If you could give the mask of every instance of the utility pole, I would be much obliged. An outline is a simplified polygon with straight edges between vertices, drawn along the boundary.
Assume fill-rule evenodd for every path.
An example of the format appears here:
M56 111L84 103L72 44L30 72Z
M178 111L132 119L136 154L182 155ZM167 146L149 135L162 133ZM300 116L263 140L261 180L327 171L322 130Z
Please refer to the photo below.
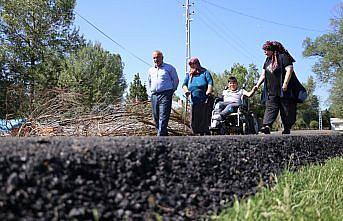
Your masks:
M322 130L322 112L319 106L319 130Z
M322 97L318 96L318 104L319 102L318 109L318 118L319 116L318 122L319 126L318 124L319 128L317 129L322 130L322 117L321 104L320 106L321 102L321 98Z
M190 16L194 13L190 13L190 0L186 0L186 4L184 6L186 10L185 18L186 18L186 47L185 66L185 73L189 73L188 68L188 62L190 59L191 54L190 47L190 24L191 20ZM186 98L185 106L185 110L184 125L185 125L184 129L186 132L186 125L187 115L188 109L187 111L188 103L188 97L184 97Z
M186 4L184 6L186 10L185 19L186 17L186 51L185 68L185 73L188 73L188 62L191 56L190 43L190 29L191 15L194 14L190 12L190 6L191 8L190 1L188 0L186 0Z

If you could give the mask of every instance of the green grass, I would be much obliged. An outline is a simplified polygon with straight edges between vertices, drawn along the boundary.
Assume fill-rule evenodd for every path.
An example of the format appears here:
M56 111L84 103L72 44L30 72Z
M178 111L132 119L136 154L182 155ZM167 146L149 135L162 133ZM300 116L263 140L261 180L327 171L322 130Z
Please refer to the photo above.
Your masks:
M264 220L279 221L285 220L290 221L302 221L319 221L317 220L327 221L334 220L343 221L343 158L337 158L326 161L323 165L305 167L294 173L290 172L286 172L276 179L276 184L271 188L262 188L261 191L254 196L243 200L235 200L233 206L224 210L220 215L211 217L212 220L221 221L243 220L252 221Z

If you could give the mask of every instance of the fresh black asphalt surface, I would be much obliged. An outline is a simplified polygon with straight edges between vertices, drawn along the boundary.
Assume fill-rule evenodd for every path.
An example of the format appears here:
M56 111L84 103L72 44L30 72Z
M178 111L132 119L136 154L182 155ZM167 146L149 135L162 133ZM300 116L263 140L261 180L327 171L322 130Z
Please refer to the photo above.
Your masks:
M343 134L329 131L292 131L292 135L281 135L279 131L268 135L181 137L66 137L0 138L0 220L150 220L192 220L207 219L208 215L220 211L224 204L232 202L235 195L239 197L254 194L259 189L258 185L272 183L272 175L278 174L286 168L294 170L305 164L322 162L331 157L341 156L343 152Z

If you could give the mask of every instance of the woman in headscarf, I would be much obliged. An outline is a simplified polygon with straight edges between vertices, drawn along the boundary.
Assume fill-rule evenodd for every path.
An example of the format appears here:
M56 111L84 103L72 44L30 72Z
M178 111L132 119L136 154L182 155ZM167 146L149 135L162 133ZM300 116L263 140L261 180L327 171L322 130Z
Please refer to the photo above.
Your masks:
M213 80L211 75L206 69L201 66L198 58L191 58L189 61L190 70L188 74L187 72L182 88L188 100L190 95L191 107L191 127L194 135L204 135L209 134L209 122L210 116L209 114L211 106L208 102L208 97L212 94L213 90Z
M277 116L280 110L281 119L284 129L282 134L290 134L290 130L296 120L296 111L297 103L305 100L307 96L305 88L300 83L295 75L293 68L294 59L281 43L276 41L266 41L262 48L266 56L261 75L255 87L257 89L264 81L264 87L262 95L262 103L265 103L266 107L263 120L263 126L260 131L266 134L270 134L271 127Z

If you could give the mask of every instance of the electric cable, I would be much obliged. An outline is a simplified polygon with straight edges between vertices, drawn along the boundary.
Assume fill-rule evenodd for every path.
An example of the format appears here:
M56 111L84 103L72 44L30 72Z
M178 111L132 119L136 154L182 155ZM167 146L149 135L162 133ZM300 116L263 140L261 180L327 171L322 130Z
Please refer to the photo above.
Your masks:
M224 10L228 11L235 14L253 19L272 24L286 27L296 29L307 31L318 32L322 33L326 33L328 31L314 29L310 28L303 27L291 25L281 23L273 21L268 20L266 19L251 15L246 14L239 11L222 6L219 5L208 1L206 0L199 0L208 4L221 9Z
M75 10L75 14L76 14L82 19L85 21L99 32L114 43L122 49L129 53L129 54L142 62L150 67L152 65L150 64L143 59L139 57L129 50L127 49L123 46L117 42L105 33L92 23L88 20L82 16L76 11Z
M204 11L203 10L201 14L205 17L207 21L208 21L213 25L208 25L207 23L207 26L211 26L212 31L215 28L220 31L216 31L216 33L220 32L222 36L223 40L227 41L228 39L229 38L231 42L234 42L235 44L236 45L232 45L241 52L243 52L245 56L247 55L251 58L249 59L253 58L256 60L258 60L255 55L254 55L245 47L243 42L239 40L239 38L234 36L236 35L231 31L228 31L230 30L222 27L224 27L223 25L218 23L219 19L215 19L216 21L213 20L212 17L215 18L215 16L207 7L207 11L211 14L213 14L211 16L207 16L207 13ZM202 20L201 17L200 20Z

